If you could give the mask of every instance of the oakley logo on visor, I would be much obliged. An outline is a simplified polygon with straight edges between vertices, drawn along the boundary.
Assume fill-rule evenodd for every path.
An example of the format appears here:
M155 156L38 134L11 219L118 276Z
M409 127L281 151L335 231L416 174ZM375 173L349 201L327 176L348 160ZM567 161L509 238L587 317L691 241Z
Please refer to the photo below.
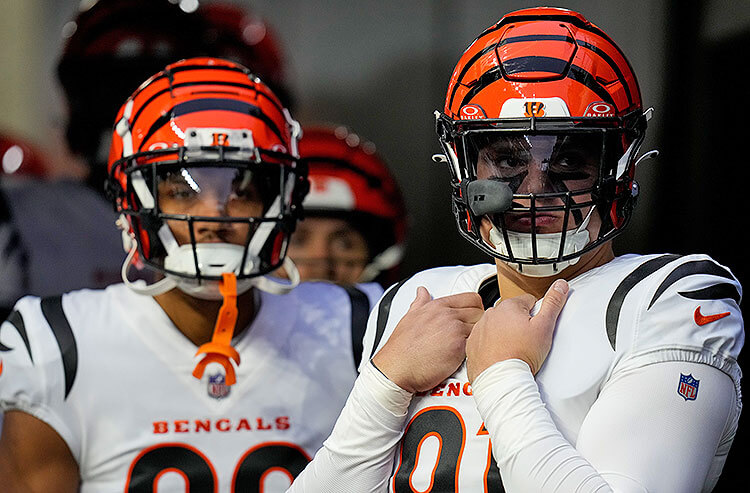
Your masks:
M486 118L486 114L482 107L476 104L470 104L463 106L460 110L459 115L460 119L467 120L482 119Z
M592 103L588 106L585 112L584 117L611 117L615 116L615 112L614 108L611 104L599 101Z

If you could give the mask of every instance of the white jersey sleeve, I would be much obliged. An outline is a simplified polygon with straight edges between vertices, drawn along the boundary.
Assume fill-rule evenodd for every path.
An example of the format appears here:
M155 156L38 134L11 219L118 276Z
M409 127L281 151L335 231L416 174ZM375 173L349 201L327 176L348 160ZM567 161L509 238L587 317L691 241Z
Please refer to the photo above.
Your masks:
M394 452L402 435L404 423L412 394L400 388L389 380L371 363L371 359L382 340L389 320L400 320L402 313L389 317L394 297L406 280L389 287L370 313L364 338L362 358L359 367L360 373L330 436L305 469L295 480L288 491L292 493L299 492L347 492L352 491L373 492L386 490L392 466ZM395 323L388 325L388 333L392 332Z
M386 491L396 449L403 433L403 427L412 394L400 388L389 380L368 361L364 366L330 436L324 443L313 459L291 485L289 493L304 492L347 493L353 491L365 493Z
M76 353L75 340L62 313L63 297L41 299L34 297L25 297L19 300L7 320L0 325L0 411L19 410L31 415L46 423L58 432L75 454L80 448L80 430L71 430L70 409L65 405L74 377Z
M733 384L722 371L700 364L664 363L649 365L628 373L609 385L590 411L575 447L560 434L547 411L527 365L515 359L496 364L484 372L473 382L474 396L490 436L493 453L507 491L571 491L588 492L711 491L722 469L716 469L712 461L716 447L720 448L725 458L731 442L727 437L736 431L737 409ZM707 389L701 400L688 406L677 405L673 400L674 372L689 368L701 377L701 382ZM733 422L733 426L727 431L726 425Z

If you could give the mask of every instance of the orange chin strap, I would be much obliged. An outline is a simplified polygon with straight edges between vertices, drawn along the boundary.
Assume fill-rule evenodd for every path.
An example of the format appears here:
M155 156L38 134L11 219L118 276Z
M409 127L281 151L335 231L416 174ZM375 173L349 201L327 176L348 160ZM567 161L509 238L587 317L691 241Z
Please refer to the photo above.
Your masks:
M223 273L219 286L219 290L223 297L223 302L218 315L211 341L200 346L195 356L206 354L196 366L193 372L194 377L201 379L208 363L219 363L225 368L225 385L232 385L236 383L236 377L235 370L230 360L233 359L238 366L240 362L240 354L231 346L231 342L238 314L237 303L237 283L235 273Z

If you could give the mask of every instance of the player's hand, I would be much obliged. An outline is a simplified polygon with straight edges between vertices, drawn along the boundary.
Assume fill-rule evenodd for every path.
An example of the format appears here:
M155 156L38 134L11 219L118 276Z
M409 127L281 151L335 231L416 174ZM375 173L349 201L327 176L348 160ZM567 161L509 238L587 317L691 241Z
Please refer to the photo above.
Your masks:
M466 340L475 324L482 316L484 312L481 297L476 293L464 293L433 299L426 288L420 286L417 290L417 294L408 311L396 326L392 335L373 359L373 364L393 382L403 389L413 393L433 388L457 370L464 361L466 352Z
M521 359L529 365L533 374L537 373L547 356L551 347L553 334L557 319L566 301L569 287L566 281L561 279L554 282L543 298L542 305L538 313L532 317L530 312L537 301L534 296L527 294L505 300L486 311L474 327L467 342L466 348L468 377L470 382L483 371L494 363L510 359Z

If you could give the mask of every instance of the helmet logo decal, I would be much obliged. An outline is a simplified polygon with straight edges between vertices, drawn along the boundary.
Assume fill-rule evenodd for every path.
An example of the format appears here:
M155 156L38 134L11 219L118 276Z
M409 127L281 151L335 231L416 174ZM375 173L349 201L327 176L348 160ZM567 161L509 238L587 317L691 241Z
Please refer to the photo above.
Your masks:
M524 110L525 108L524 116L529 117L541 117L545 115L545 106L543 102L537 101L528 101L524 103Z
M468 120L482 119L486 118L486 114L483 108L476 104L470 104L462 106L459 112L459 116L461 119Z
M167 149L168 148L168 144L164 142L157 142L150 145L147 150L150 151L156 150Z
M229 146L229 135L226 133L213 133L212 136L213 136L212 141L212 146Z
M615 110L612 104L600 101L589 104L584 114L584 117L615 117Z

